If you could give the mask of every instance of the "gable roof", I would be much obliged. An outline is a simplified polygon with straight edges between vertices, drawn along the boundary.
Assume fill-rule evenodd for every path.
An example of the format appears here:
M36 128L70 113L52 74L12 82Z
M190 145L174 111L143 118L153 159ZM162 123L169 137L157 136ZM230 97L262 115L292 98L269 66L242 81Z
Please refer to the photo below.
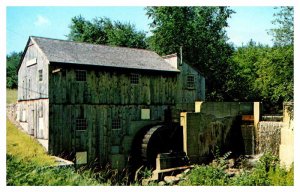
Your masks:
M102 66L134 69L151 70L173 72L179 72L179 70L175 68L165 61L164 59L154 52L148 50L131 48L123 47L115 47L103 45L92 44L75 42L71 41L52 39L48 38L38 37L31 36L30 38L42 51L50 62L55 63L63 63L83 65Z

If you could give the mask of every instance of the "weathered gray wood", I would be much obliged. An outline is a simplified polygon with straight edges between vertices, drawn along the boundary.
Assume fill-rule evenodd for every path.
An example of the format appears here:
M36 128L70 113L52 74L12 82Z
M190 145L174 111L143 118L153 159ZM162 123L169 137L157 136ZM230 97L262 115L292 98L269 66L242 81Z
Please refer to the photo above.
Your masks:
M34 135L37 136L41 134L38 129L39 123L38 111L40 106L43 105L43 121L46 127L46 134L43 134L44 138L49 139L49 151L55 155L59 155L63 153L72 153L80 151L87 151L89 162L98 159L101 164L106 164L112 160L112 156L118 153L127 157L131 147L131 143L136 133L146 125L164 121L165 110L169 107L171 108L173 120L178 120L180 111L192 111L194 108L194 100L204 100L204 79L195 69L184 63L178 66L180 73L152 72L123 70L115 71L111 69L97 68L90 68L86 69L87 74L86 81L76 81L76 70L83 69L74 65L61 64L61 65L50 63L37 46L33 44L27 49L19 71L19 86L18 97L21 109L26 109L29 128L28 132L34 130ZM76 130L76 118L84 118L87 122L87 128L84 132ZM150 109L150 119L141 124L135 123L141 121L141 109ZM195 79L195 89L188 88L186 83L188 75L194 75ZM112 121L119 118L121 125L121 130L112 130ZM130 80L131 73L139 74L139 84L132 84ZM43 69L43 81L38 81L38 70ZM37 64L33 64L27 67L26 62L35 58L37 59Z
M47 59L38 47L34 42L29 42L29 45L26 51L18 72L18 100L24 100L44 98L48 98L48 65L49 63ZM43 81L39 81L38 70L44 70L42 71L43 77ZM37 63L32 65L26 65L27 62L35 60L36 58Z

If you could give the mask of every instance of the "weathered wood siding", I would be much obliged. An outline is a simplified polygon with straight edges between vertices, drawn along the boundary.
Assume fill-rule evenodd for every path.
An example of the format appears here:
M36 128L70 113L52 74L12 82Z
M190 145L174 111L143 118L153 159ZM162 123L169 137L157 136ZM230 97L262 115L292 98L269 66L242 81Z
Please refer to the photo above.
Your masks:
M115 154L122 154L127 157L131 148L131 143L139 129L148 124L152 124L163 120L164 111L167 107L166 105L162 106L126 105L102 105L80 104L68 104L64 105L58 104L50 104L50 131L49 148L51 153L58 154L65 152L70 154L72 152L87 151L89 160L93 161L97 158L102 165L111 161L111 156ZM140 117L142 108L149 108L151 112L151 120L143 120L144 123L139 125L134 125L134 122L142 121ZM76 120L78 117L86 119L87 123L87 129L83 131L76 130ZM112 122L115 118L120 119L120 130L112 130Z
M33 135L38 138L44 139L48 139L49 118L48 111L49 107L48 96L48 70L49 62L43 53L39 48L34 42L30 40L27 45L26 51L18 72L18 115L17 113L18 118L24 126L27 132ZM39 70L42 70L42 81L39 80Z
M130 79L130 73L124 73L111 71L109 72L102 70L87 70L87 80L83 82L81 81L76 81L75 69L71 68L65 68L58 72L51 74L50 81L49 97L52 103L63 104L71 103L69 104L99 104L122 105L138 105L142 104L147 105L161 105L163 104L174 105L176 101L176 88L177 84L176 73L171 75L164 75L150 74L133 72L140 75L139 84L131 84ZM52 67L50 73L56 69L62 67Z
M114 156L121 156L125 159L128 157L135 134L146 125L164 121L164 112L168 107L175 108L176 98L176 92L177 74L157 74L133 72L140 75L139 84L131 84L130 79L130 72L112 71L104 70L100 68L88 69L86 81L76 81L76 76L75 69L61 66L54 66L50 68L49 88L49 97L50 107L49 120L50 128L49 151L54 154L69 153L83 151L87 151L89 161L93 161L96 159L102 164L112 162ZM82 118L87 120L87 129L83 131L76 130L76 118ZM150 119L146 120L141 119L141 109L150 109ZM120 130L112 130L112 122L116 119L120 119ZM144 123L133 123L140 121ZM61 69L58 73L56 69Z
M176 89L177 95L176 102L177 106L177 110L180 112L184 111L193 112L194 110L194 105L195 101L204 101L205 99L205 79L198 70L186 63L181 61L177 56L178 55L174 54L165 57L165 61L166 61L174 67L175 67L180 70L180 74L178 76L177 85ZM188 76L193 76L194 78L194 86L192 87L187 86Z
M205 99L205 93L204 95L205 89L205 80L203 76L191 66L183 62L182 65L179 65L179 70L181 71L179 76L178 83L179 84L178 91L178 95L180 95L181 99L182 100L177 103L188 104L194 104L195 101L204 101ZM189 75L190 75L194 77L194 88L189 88L187 85L187 79Z
M19 101L18 104L18 109L17 113L18 118L21 123L22 126L27 133L34 136L35 137L41 139L48 139L49 135L48 136L49 130L49 121L48 123L49 115L49 111L48 105L49 107L48 99L40 99L36 100L29 100Z
M44 98L48 98L48 67L49 62L45 56L42 52L34 42L30 41L19 69L18 72L18 100L26 100ZM43 70L42 71L43 80L39 82L39 70ZM36 63L28 65L28 62L32 61L36 59Z

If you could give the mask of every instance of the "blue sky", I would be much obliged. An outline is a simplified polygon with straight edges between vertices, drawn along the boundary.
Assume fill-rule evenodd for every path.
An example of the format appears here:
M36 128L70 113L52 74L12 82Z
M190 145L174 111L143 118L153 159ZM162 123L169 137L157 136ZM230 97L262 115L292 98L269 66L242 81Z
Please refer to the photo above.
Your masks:
M29 35L62 39L66 39L65 35L69 34L69 26L71 22L71 18L75 16L81 15L86 19L90 20L96 17L101 17L105 16L113 20L118 20L124 22L129 22L135 25L138 30L149 32L149 21L145 13L144 7L7 7L7 25L6 29L7 37L6 48L8 53L15 51L23 51ZM259 43L272 45L271 36L267 34L267 30L275 26L270 23L273 19L273 13L277 11L272 7L251 7L246 6L242 7L231 7L236 13L228 20L229 24L229 28L227 28L228 35L230 39L229 42L233 42L237 47L247 43L251 39Z

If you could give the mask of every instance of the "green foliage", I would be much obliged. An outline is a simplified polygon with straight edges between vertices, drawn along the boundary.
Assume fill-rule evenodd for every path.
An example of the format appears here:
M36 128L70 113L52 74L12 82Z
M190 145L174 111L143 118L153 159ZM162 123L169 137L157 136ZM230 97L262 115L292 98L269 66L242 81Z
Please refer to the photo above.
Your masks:
M47 155L43 147L34 139L30 137L30 136L19 130L11 122L7 120L6 123L6 144L7 152L6 150L7 155L12 156L17 160L20 161L30 162L36 165L43 166L50 166L55 164L54 158Z
M273 156L269 153L265 153L260 159L257 165L255 166L253 170L249 171L244 171L241 175L234 177L231 183L233 185L262 186L270 185L275 186L281 186L292 185L294 184L293 177L294 170L293 166L288 170L282 168L279 164L279 160L277 157Z
M226 7L147 7L146 9L148 17L152 19L152 23L150 25L153 35L147 39L149 46L149 48L162 55L176 53L180 53L180 47L182 47L182 54L185 61L194 66L206 76L206 96L207 100L223 100L227 98L226 91L224 87L226 80L230 79L228 61L233 51L233 47L226 42L228 40L225 29L228 25L227 20L233 12L232 10Z
M232 80L226 82L227 89L233 99L233 100L246 101L263 101L272 105L281 106L283 101L292 101L293 99L294 77L293 79L294 64L293 60L294 54L293 46L271 47L261 45L251 41L245 46L239 47L233 55L231 64L232 76Z
M223 164L217 164L217 166L197 166L187 175L186 179L180 182L179 185L209 185L207 186L216 185L241 186L279 186L294 185L294 169L293 165L289 170L282 169L279 165L279 161L277 157L273 156L268 152L261 157L259 161L256 165L252 170L245 170L236 176L230 177L226 173ZM226 159L225 156L224 154L223 159Z
M7 120L7 152L6 157L7 175L7 185L99 185L100 183L87 171L82 173L76 172L73 168L61 167L55 167L55 163L54 158L47 155L41 145L38 144L36 140L33 139L29 136L19 130L11 123Z
M200 185L213 186L221 186L228 185L229 179L228 175L224 172L224 170L219 167L215 167L206 165L207 166L196 166L187 177L187 178L179 183L179 185L187 185L196 186Z
M17 88L18 80L17 74L17 70L22 54L22 52L16 53L18 52L14 52L6 56L6 64L7 62L6 70L6 87L9 88Z
M73 168L63 167L54 167L44 168L32 162L28 161L21 160L11 155L7 155L7 185L11 186L12 185L17 186L21 185L36 186L53 186L76 185L101 185L96 179L92 177L92 174L86 173L82 173L76 172Z
M276 47L269 49L264 57L260 58L260 62L256 64L257 74L257 78L254 83L254 88L260 91L263 100L269 100L275 103L280 103L280 104L284 101L293 101L293 92L294 78L293 74L294 72L293 59L294 55L293 46L286 46L284 47Z
M105 17L101 18L95 18L91 21L87 20L81 16L77 16L72 18L70 27L70 33L67 35L68 39L74 41L91 43L96 44L106 44L108 45L119 46L137 48L146 48L145 37L145 33L141 31L136 31L135 26L129 23L122 23L118 21L113 22L108 18Z
M120 171L112 169L108 166L100 170L87 169L86 167L81 167L76 170L72 167L57 167L54 158L46 154L41 145L39 145L37 141L26 134L17 129L11 122L7 121L7 150L6 157L7 177L6 184L10 186L20 185L41 186L57 186L72 185L76 186L81 185L81 186L92 185L135 185L138 183L129 183L128 173L127 170Z
M270 30L270 33L273 37L274 45L276 46L280 46L293 45L294 43L294 7L287 6L283 6L278 8L277 7L274 9L279 9L279 11L278 12L274 14L275 19L271 22L277 27Z

